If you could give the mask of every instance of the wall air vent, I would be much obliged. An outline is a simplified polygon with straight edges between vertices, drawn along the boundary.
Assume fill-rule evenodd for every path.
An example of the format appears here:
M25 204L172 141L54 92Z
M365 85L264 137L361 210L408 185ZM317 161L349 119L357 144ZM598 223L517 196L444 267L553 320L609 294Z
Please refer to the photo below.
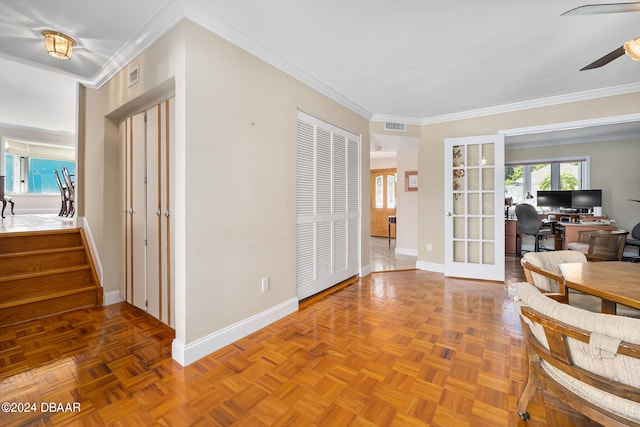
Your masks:
M128 87L130 87L139 81L140 75L140 73L139 64L137 64L132 71L129 72L128 77Z
M394 131L401 132L406 132L406 125L402 123L385 122L384 125L384 130Z

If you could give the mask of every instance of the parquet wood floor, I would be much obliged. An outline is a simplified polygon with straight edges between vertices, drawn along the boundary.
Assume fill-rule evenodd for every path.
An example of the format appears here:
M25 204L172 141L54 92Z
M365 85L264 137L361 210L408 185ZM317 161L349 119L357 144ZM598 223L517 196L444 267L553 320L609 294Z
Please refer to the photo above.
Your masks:
M0 402L36 404L36 411L19 413L0 412L0 426L86 425L241 426L539 426L586 425L559 402L549 403L537 394L529 409L532 419L525 424L515 414L516 401L526 376L526 358L519 320L512 303L512 282L517 280L518 269L514 267L506 284L447 279L440 274L421 271L375 273L331 294L301 304L301 310L184 368L170 358L173 331L126 303L80 310L0 329ZM69 404L68 411L52 412L46 402Z

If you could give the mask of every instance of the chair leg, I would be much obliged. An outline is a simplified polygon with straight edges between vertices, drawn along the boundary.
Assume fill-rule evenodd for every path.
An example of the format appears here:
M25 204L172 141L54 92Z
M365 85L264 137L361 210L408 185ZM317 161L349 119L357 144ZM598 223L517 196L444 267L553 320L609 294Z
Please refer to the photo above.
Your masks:
M533 397L539 385L535 372L536 367L537 368L541 369L540 364L540 357L534 352L529 349L527 353L528 361L528 367L527 379L524 387L520 394L517 403L517 413L521 420L527 421L531 418L527 410L528 404ZM525 329L526 333L531 333ZM524 321L523 326L524 328Z

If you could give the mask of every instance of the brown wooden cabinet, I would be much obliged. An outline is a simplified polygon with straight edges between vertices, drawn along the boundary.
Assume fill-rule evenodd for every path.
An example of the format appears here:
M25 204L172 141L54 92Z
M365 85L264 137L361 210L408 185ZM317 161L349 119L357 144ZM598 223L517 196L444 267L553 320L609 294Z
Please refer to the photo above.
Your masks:
M517 220L509 219L505 221L505 254L520 254L521 250L521 239L517 232Z

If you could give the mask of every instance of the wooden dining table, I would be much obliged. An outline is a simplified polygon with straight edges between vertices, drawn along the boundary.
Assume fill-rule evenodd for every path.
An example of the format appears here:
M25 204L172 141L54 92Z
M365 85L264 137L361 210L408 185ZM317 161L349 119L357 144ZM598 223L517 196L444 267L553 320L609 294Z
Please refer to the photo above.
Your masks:
M601 309L602 313L616 314L616 304L622 304L633 308L640 309L640 263L611 261L606 262L566 263L558 265L565 282L566 287L572 289L601 298L603 303Z

